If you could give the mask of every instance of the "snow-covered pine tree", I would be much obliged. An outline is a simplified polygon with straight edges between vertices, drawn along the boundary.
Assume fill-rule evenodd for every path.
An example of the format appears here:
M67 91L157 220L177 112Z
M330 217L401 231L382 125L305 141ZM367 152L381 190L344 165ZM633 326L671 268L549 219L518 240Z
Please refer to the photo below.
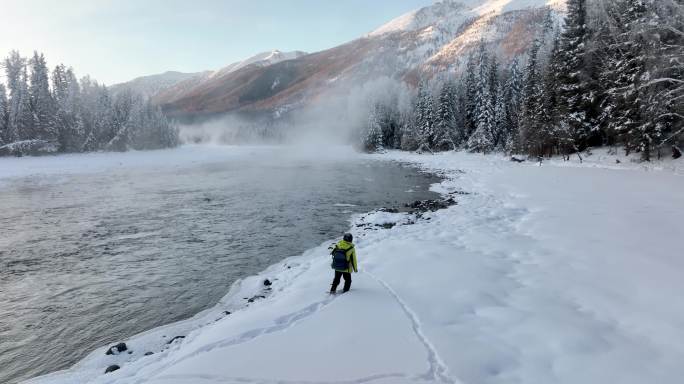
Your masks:
M468 59L464 75L464 82L463 87L464 91L461 100L461 109L464 114L464 122L463 126L464 130L464 137L466 141L475 130L477 125L477 108L476 101L478 90L478 71L477 69L479 64L477 55L471 54Z
M423 120L420 128L421 146L425 146L431 152L435 143L435 126L436 114L435 103L432 94L428 91L425 96Z
M643 113L645 123L638 127L639 144L643 160L650 160L653 150L660 158L662 146L667 145L681 145L684 140L684 59L684 16L682 0L644 0L648 10L644 22L635 33L643 38L647 47L646 53L647 70L642 76L636 88L644 94Z
M468 151L487 153L494 149L493 127L494 123L494 112L489 93L488 87L483 87L481 92L478 93L478 107L477 124L475 132L469 137L467 144Z
M392 132L385 139L385 143L388 148L398 149L402 148L401 147L402 136L404 131L404 126L406 123L406 121L410 121L409 116L408 118L409 112L408 111L402 112L398 107L392 111L393 113L392 117L393 121L391 126Z
M19 114L17 117L17 128L19 135L19 140L30 140L36 138L36 133L34 129L34 119L32 110L28 83L29 79L28 70L25 59L22 59L23 63L21 71L20 90L20 97L19 104L20 102Z
M81 115L81 103L80 86L71 68L67 68L63 65L58 65L53 71L53 95L56 105L56 115L55 120L58 133L58 139L60 146L60 150L64 152L79 152L83 150L83 144L85 140L84 124Z
M80 80L82 105L81 106L81 113L84 129L84 140L82 146L83 151L86 152L94 151L98 149L98 133L96 130L96 119L97 101L99 86L97 82L93 81L87 76Z
M414 104L414 108L409 112L403 114L400 123L400 127L401 132L400 137L400 143L399 148L406 151L412 151L418 149L418 141L416 131L416 110L417 100Z
M416 136L418 143L418 149L432 151L435 135L435 110L433 98L427 84L422 83L419 88L416 106L415 107L415 118Z
M496 55L492 54L489 64L489 69L487 76L489 90L492 108L492 126L491 131L493 150L499 148L503 136L502 132L504 112L503 105L499 112L500 116L497 117L497 110L499 107L499 103L503 103L503 95L499 93L504 91L500 83L501 82L499 74L500 68ZM497 118L501 118L501 120L497 120Z
M106 86L100 85L96 92L96 99L93 108L93 123L94 125L93 130L96 136L97 146L98 149L104 149L107 143L114 137L116 133L114 125L114 117L113 104L108 90Z
M30 109L30 102L28 93L26 64L26 60L16 51L12 51L9 56L5 59L5 68L7 81L7 85L9 90L8 107L8 126L7 141L12 142L20 140L25 140L30 138L32 123L32 117Z
M22 140L32 140L17 147L39 152L53 150L45 142L57 142L59 151L68 152L89 151L114 147L118 149L135 148L157 148L178 145L178 127L169 121L158 107L144 101L140 95L127 95L118 104L119 120L115 119L115 107L105 86L86 78L79 82L72 70L60 64L55 68L50 79L44 56L35 51L30 61L22 57L14 50L3 62L5 68L8 90L0 83L0 143L5 144ZM23 153L10 151L5 153Z
M383 102L375 102L369 114L369 120L375 120L380 128L380 142L383 148L398 148L400 144L400 114L396 104L395 106L396 100L386 100ZM361 134L361 140L364 141L367 136L369 125L367 124Z
M593 95L591 87L591 76L586 71L585 63L587 42L589 38L586 19L587 15L586 0L567 0L567 16L565 20L565 29L561 36L561 67L558 73L559 95L559 104L562 122L569 128L572 133L575 144L581 149L589 143L594 125L590 115Z
M639 137L638 128L644 123L642 114L644 98L639 87L642 76L646 70L646 46L640 31L644 24L645 6L641 0L623 0L612 4L613 28L610 33L602 34L606 40L605 45L605 53L600 75L602 83L606 84L601 117L608 132L608 137L615 137L623 143L627 154L639 149Z
M7 114L8 118L7 127L5 135L5 141L8 143L18 140L18 129L17 125L18 116L20 113L21 88L20 84L21 80L21 68L23 64L22 59L17 51L11 51L8 57L5 58L4 63L6 80L9 93L8 98Z
M0 84L0 146L8 143L8 103L6 91L4 84Z
M470 151L487 153L493 150L495 145L493 136L494 126L494 107L492 103L492 97L490 94L490 80L489 59L483 43L480 47L479 58L479 72L477 76L477 90L475 98L475 130L468 139L467 147Z
M549 155L556 153L561 153L566 156L573 152L574 148L571 134L567 129L567 125L562 125L558 122L560 118L558 110L559 103L558 96L558 91L557 74L561 67L560 37L557 33L553 38L549 60L543 74L543 99L541 103L541 116L540 114L542 135L545 139L543 144L545 148L545 152Z
M510 128L506 125L508 124L507 111L505 97L506 92L504 83L500 82L496 93L496 101L494 109L494 136L495 150L504 151L506 148L506 138Z
M133 149L143 149L150 145L147 135L147 127L151 124L151 120L148 109L146 107L146 101L140 94L133 93L133 100L132 109L129 116L128 128L129 142L129 147ZM244 133L246 142L254 139L249 136L255 132L252 130L246 129Z
M55 104L50 89L48 69L44 56L36 51L30 61L31 72L30 75L29 93L30 103L33 119L32 138L55 142L57 140L58 134L55 125Z
M439 97L436 120L437 120L436 126L435 145L435 150L454 150L457 148L456 122L457 111L456 110L457 104L455 84L448 81L443 84Z
M488 64L488 70L487 77L489 92L491 99L492 106L496 109L496 104L498 97L499 83L500 79L499 76L500 66L497 59L496 55L492 54Z
M178 146L180 144L178 127L175 122L169 120L163 113L161 107L155 106L148 102L148 107L151 111L157 133L153 139L156 139L153 148L170 148Z
M81 108L82 100L79 82L71 67L66 71L66 77L68 84L68 96L67 100L68 110L71 116L72 122L73 147L75 152L83 152L83 144L85 140L85 134Z
M538 56L541 44L541 41L537 38L530 49L528 61L525 71L525 75L523 89L522 110L519 123L521 149L532 155L542 156L544 152L543 148L544 142L544 138L542 130L542 121L541 116L543 112L543 85L538 60Z
M376 152L384 150L382 139L382 130L381 123L383 111L382 110L382 105L375 103L369 115L368 121L362 138L362 147L364 151L371 152Z
M466 140L465 125L465 112L464 107L465 103L464 100L465 90L463 86L463 81L453 82L455 95L454 114L454 123L452 137L457 149L464 145Z
M608 126L612 119L612 114L615 108L614 101L610 91L613 88L614 76L618 74L613 70L613 66L616 62L614 49L616 40L614 36L618 34L616 24L617 20L615 12L615 3L608 3L601 7L601 12L594 11L595 16L590 24L596 32L593 35L595 41L593 43L596 49L601 51L602 55L598 58L597 73L598 82L601 86L597 95L598 101L597 125L604 135L604 144L613 146L612 145L616 144L619 138L612 128Z
M132 124L135 120L134 115L136 109L136 105L139 101L130 90L124 90L116 95L113 102L113 134L109 140L105 145L105 149L117 151L125 151L130 148L133 134Z
M515 57L510 66L508 78L506 83L504 100L506 120L505 125L505 129L503 133L504 149L508 152L514 152L520 150L518 143L519 133L519 126L523 82L523 76L520 70L518 57Z
M55 115L54 119L56 129L58 133L58 140L60 148L60 151L68 151L68 147L67 145L69 130L70 132L69 120L65 105L68 93L68 85L66 81L66 69L64 65L60 64L55 67L52 72L52 82L53 98L55 102Z

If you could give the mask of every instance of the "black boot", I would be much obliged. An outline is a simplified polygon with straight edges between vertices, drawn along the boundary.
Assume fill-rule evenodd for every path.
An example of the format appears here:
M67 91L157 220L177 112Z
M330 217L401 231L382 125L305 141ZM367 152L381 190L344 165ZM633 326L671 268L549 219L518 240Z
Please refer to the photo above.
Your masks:
M336 292L336 290L340 282L340 280L342 276L342 272L336 271L335 270L335 275L333 281L331 285L330 294L335 294ZM346 284L346 279L345 281L345 286Z
M352 283L351 273L345 272L344 274L343 272L344 282L343 293L345 293L349 291Z

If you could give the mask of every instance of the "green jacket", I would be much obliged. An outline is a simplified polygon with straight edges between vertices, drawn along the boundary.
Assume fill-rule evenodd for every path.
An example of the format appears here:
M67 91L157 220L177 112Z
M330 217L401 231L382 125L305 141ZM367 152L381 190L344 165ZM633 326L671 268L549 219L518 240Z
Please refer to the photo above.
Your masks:
M340 240L335 246L340 249L346 250L346 257L350 264L350 268L344 269L345 270L336 269L337 271L350 273L353 269L353 272L358 272L357 258L355 250L353 243L348 242L344 240Z

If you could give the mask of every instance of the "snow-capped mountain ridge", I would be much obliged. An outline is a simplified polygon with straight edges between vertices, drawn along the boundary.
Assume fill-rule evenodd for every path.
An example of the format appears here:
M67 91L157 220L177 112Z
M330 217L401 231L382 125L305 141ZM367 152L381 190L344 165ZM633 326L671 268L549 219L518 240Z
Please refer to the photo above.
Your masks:
M437 24L453 22L459 20L463 13L467 12L469 8L461 2L451 1L436 2L433 6L422 8L418 10L412 11L399 17L380 27L367 35L370 37L375 37L390 33L417 31L433 26Z
M487 15L491 17L510 11L544 7L548 6L555 9L561 8L566 0L491 0L483 2L478 0L445 0L437 2L432 6L409 12L383 25L366 36L370 37L379 36L390 33L417 31L439 24L444 27L451 25L457 27L464 17L475 17Z
M214 72L208 78L213 78L223 76L252 64L255 64L263 66L275 64L287 60L292 60L307 54L306 52L300 51L283 52L277 49L260 53L241 61L233 63Z
M463 68L468 55L482 43L499 56L499 62L506 66L514 57L524 54L536 37L547 31L549 16L562 10L565 0L491 0L483 2L472 0L445 0L399 17L360 38L330 49L264 65L246 65L236 69L232 67L203 81L188 85L184 83L158 95L156 100L168 114L190 120L235 112L256 115L282 116L282 112L299 108L325 100L330 92L343 93L352 87L382 78L391 78L415 86L421 80L447 73L456 74ZM263 56L263 61L281 57L278 52Z
M125 89L129 89L146 97L151 97L168 88L178 83L192 78L204 76L210 73L209 71L193 73L187 73L176 71L167 71L163 73L139 77L124 83L114 84L108 88L114 93L117 93Z
M181 93L191 88L213 79L221 77L251 65L256 65L262 67L278 63L283 61L295 59L307 54L306 52L300 51L285 52L276 49L260 53L241 61L235 62L215 71L206 71L194 73L187 73L176 71L167 71L163 73L139 77L127 82L116 84L109 87L115 94L125 89L130 89L146 97L154 97L163 93Z
M302 51L283 52L277 49L260 53L241 61L232 63L227 66L212 72L207 72L202 75L179 82L163 90L154 96L157 100L174 101L183 96L194 92L205 87L211 87L211 84L220 82L222 78L229 76L235 72L251 67L259 68L263 68L286 61L299 58L308 54Z

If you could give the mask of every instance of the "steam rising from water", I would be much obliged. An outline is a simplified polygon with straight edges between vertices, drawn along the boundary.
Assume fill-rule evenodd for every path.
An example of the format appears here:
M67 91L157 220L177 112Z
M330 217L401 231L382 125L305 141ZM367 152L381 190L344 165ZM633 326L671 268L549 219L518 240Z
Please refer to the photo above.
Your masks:
M318 148L325 148L332 145L349 144L355 143L359 131L366 126L373 103L380 103L397 107L401 113L410 112L413 90L403 82L387 77L381 77L370 81L350 86L341 85L327 91L313 99L304 107L293 106L291 111L275 113L258 120L248 120L232 114L202 123L181 126L180 134L181 140L186 143L237 144L291 144L303 150L307 147Z

